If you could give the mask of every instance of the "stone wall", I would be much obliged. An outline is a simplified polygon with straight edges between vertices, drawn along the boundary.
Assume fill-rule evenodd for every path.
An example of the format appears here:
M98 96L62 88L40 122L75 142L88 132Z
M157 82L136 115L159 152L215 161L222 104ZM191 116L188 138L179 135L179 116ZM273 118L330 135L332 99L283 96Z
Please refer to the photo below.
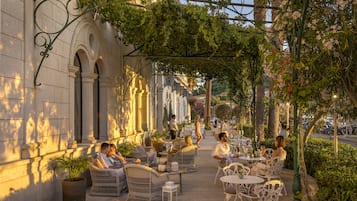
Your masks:
M94 19L91 13L84 15L69 26L60 34L38 72L35 86L34 80L42 58L40 52L45 50L34 44L34 37L40 30L36 25L34 19L34 9L41 0L32 1L28 0L1 0L0 7L0 164L0 201L44 201L61 199L60 179L50 165L51 160L64 154L83 155L90 155L99 150L100 142L107 141L115 143L128 139L140 143L144 132L156 129L157 108L154 109L157 100L151 90L157 91L157 85L153 81L153 72L151 63L140 57L129 58L124 56L133 50L131 46L125 46L117 39L118 32L108 23L101 23L99 19ZM66 11L62 4L68 0L55 1L46 1L38 10L36 17L37 23L44 31L53 32L60 30L66 18ZM78 107L78 93L82 96ZM184 101L182 94L177 102ZM38 45L43 38L39 37ZM169 91L170 96L175 92ZM184 109L179 109L183 114Z

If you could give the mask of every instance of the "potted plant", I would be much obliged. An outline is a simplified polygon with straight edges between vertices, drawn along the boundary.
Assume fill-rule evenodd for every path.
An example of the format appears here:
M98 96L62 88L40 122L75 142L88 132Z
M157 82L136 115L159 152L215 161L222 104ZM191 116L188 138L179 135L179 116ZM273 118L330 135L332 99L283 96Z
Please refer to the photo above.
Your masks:
M158 153L162 151L163 151L164 147L164 141L165 143L164 139L165 139L169 136L168 132L164 132L156 131L150 135L150 137L152 144L156 151Z
M63 157L56 158L56 165L67 173L67 177L62 181L62 189L63 201L85 201L86 197L86 182L85 178L81 177L81 173L82 173L88 168L89 164L89 158L87 157L83 157L83 156L76 158L63 156Z
M130 142L122 142L124 143L120 143L117 148L118 152L120 152L124 157L128 157L131 154L134 149L136 149L136 145Z

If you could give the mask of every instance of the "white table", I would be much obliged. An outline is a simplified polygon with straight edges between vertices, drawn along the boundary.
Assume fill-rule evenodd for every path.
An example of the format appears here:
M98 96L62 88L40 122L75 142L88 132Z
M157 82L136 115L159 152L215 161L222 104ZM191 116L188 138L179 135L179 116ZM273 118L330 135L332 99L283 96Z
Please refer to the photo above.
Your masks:
M249 162L265 161L266 159L267 158L260 156L262 157L254 157L240 156L239 159L248 161Z
M261 183L265 181L263 178L257 176L253 176L249 175L243 177L245 178L241 179L240 179L238 175L229 175L225 176L219 177L222 182L234 184L236 185L236 196L235 201L238 197L238 192L240 191L239 188L239 184L257 184Z
M241 156L237 159L240 160L247 161L248 163L248 165L251 169L255 163L261 161L265 161L266 159L267 158L260 156L262 157L253 157Z

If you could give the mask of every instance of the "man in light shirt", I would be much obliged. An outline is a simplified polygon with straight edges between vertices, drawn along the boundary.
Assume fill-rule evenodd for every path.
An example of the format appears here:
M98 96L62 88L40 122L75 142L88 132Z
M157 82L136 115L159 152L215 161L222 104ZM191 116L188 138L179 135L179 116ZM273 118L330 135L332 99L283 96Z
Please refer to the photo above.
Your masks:
M217 144L215 148L212 153L212 157L221 161L222 164L228 164L232 162L232 158L237 158L238 156L237 154L233 154L230 149L230 145L227 142L227 134L226 132L223 132L219 133L218 137L220 141Z
M173 140L177 137L176 136L178 129L177 123L176 121L176 117L174 113L171 117L169 125L171 140Z

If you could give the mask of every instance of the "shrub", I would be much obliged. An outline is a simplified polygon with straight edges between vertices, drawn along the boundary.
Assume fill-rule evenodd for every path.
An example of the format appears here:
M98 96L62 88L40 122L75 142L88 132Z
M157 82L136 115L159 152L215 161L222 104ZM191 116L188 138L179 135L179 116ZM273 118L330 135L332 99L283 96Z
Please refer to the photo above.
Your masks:
M121 153L124 156L129 156L134 149L136 149L136 145L130 142L125 142L118 144L117 151Z
M318 200L325 201L346 201L357 200L357 192L354 190L357 189L357 149L348 145L343 143L339 143L339 156L336 160L334 156L333 147L333 142L323 139L319 139L311 138L305 146L304 149L304 154L307 173L315 178L319 189L316 196L317 196ZM291 137L286 139L287 158L285 162L285 168L293 169L293 160L294 142L295 138ZM273 148L274 146L274 139L265 139L267 140L261 144Z
M243 125L244 136L252 139L254 137L253 134L254 134L253 131L253 126L250 124L247 124Z

